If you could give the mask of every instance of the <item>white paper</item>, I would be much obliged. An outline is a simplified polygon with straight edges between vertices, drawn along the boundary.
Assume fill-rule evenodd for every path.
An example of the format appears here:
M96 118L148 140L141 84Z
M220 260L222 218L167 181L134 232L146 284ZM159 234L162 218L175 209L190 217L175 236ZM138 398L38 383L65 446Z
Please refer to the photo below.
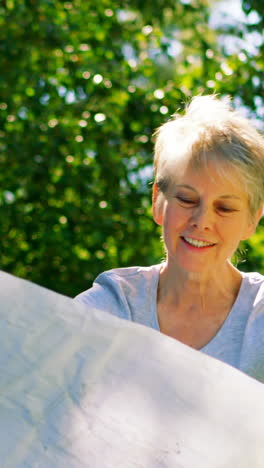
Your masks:
M0 272L0 466L6 468L82 468L264 468L264 388L262 384L227 365L146 327L116 318L108 314L89 309L71 299L2 272Z

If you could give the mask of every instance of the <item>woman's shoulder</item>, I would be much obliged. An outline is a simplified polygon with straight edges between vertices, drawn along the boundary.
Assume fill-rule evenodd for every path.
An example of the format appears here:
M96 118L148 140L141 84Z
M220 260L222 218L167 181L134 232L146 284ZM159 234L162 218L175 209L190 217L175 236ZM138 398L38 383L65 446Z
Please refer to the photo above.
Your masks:
M240 369L244 371L247 374L259 380L264 383L264 276L256 272L251 273L244 273L243 276L244 277L243 282L245 282L244 297L245 301L249 301L251 305L247 319L243 338L243 342L240 355Z
M139 277L141 278L146 277L144 278L149 278L156 275L159 271L161 267L161 263L156 265L146 266L134 266L130 267L116 268L109 270L107 270L102 273L98 275L95 281L97 281L103 278L118 278L122 280Z
M246 278L249 285L252 284L258 284L264 283L264 275L258 272L242 272L241 270L240 274L241 273L243 278Z
M96 298L97 303L102 297L108 298L107 297L111 296L116 298L128 293L137 290L139 291L145 288L147 284L153 283L158 280L159 272L161 265L154 265L150 266L138 266L119 268L108 270L101 273L96 277L91 288L83 292L76 297L77 300L85 301L88 299Z
M264 314L264 277L261 273L255 272L241 272L243 278L240 299L247 304L250 304L251 315L255 313L256 309Z
M255 297L256 298L255 303L260 302L258 301L264 302L264 277L261 273L255 272L240 272L242 273L243 281L244 292L247 296L251 295Z
M145 316L141 318L142 310L152 324L152 317L151 313L152 309L151 305L154 300L150 291L155 290L158 282L160 265L153 265L148 267L142 267L138 266L108 270L100 274L95 280L92 287L78 295L75 300L83 303L88 306L108 312L116 316L138 322L148 324ZM145 313L149 310L149 314Z

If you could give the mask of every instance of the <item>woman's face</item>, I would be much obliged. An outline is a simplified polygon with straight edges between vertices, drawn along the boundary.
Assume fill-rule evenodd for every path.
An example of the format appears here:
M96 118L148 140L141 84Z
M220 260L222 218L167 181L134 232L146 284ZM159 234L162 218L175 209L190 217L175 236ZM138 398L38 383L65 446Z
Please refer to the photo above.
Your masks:
M235 251L240 241L249 237L254 232L260 213L253 219L249 212L248 197L237 177L230 172L230 177L224 178L220 174L213 165L206 169L193 169L187 166L177 169L177 181L171 181L166 194L159 193L155 185L153 198L154 202L153 212L155 221L163 227L163 236L167 252L167 262L174 263L189 272L204 272L213 268L221 270Z

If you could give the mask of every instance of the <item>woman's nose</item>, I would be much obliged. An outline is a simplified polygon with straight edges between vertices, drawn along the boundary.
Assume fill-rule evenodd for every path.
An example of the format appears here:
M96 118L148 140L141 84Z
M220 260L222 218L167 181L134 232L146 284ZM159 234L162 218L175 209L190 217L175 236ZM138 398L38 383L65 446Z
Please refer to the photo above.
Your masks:
M194 209L192 214L191 221L192 226L198 228L196 229L205 230L211 229L212 223L212 214L208 207L200 205L195 210Z

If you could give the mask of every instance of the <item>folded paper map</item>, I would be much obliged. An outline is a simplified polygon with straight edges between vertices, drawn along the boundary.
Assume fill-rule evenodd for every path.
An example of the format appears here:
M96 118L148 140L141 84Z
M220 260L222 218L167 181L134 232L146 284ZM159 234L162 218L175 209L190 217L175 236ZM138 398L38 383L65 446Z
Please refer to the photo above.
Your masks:
M264 468L264 385L233 368L156 331L86 307L68 298L1 271L0 329L0 468L168 468Z

